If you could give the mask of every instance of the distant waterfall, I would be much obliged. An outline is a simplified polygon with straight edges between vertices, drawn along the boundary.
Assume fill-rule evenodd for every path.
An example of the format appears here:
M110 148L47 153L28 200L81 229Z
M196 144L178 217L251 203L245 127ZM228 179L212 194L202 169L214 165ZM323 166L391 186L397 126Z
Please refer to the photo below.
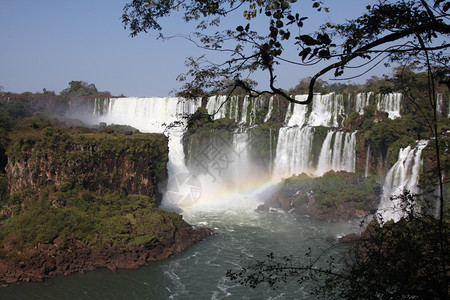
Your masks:
M377 108L378 110L387 112L389 114L389 118L393 119L401 116L400 114L400 110L401 102L403 95L400 93L389 93L391 94L377 95Z
M308 105L292 104L289 105L293 105L293 110L292 114L290 114L291 108L291 106L288 107L288 112L290 113L286 115L286 118L285 123L287 123L287 126L302 126L305 124L306 120L306 115L308 111ZM307 97L307 95L298 95L294 98L298 101L305 101Z
M271 116L272 115L273 105L273 96L271 96L269 102L268 107L268 111L264 119L264 122L267 122Z
M191 100L180 98L168 98L122 98L100 99L95 99L94 106L94 110L92 116L97 122L105 122L108 124L124 124L132 126L144 132L163 132L167 126L175 122L184 122L187 117L195 112L201 104L201 99L195 100Z
M305 172L311 175L321 176L326 172L332 170L338 171L343 170L350 172L355 172L355 153L356 137L355 133L349 133L330 129L322 145L317 165L316 167L311 160L313 153L311 153L314 136L314 127L320 126L327 127L339 127L345 118L344 100L342 95L332 93L324 95L315 94L311 105L289 104L285 118L286 127L281 128L278 135L278 140L274 166L273 175L275 179ZM299 101L305 101L308 95L298 95L294 98Z
M226 118L226 104L227 96L219 95L221 96L211 96L208 100L206 107L207 110L210 115L213 115L214 119Z
M371 104L369 103L370 97L374 94L371 92L367 92L369 93L359 93L356 95L355 106L355 111L359 113L359 114L363 114L364 112L364 108Z
M387 112L390 119L394 119L400 117L401 108L401 104L404 96L400 93L378 94L374 95L373 91L367 93L357 93L355 101L355 111L360 114L364 114L364 108L372 104L375 105L376 109L380 111Z
M401 209L401 205L400 200L391 201L390 197L401 195L404 190L410 190L412 194L418 192L417 186L419 178L420 170L422 166L422 150L426 147L428 142L423 140L418 142L418 143L414 149L409 146L400 150L398 160L387 173L383 187L383 195L378 210L382 215L385 222L391 219L397 221L402 217L404 212Z
M331 129L328 133L322 146L315 175L320 176L331 170L340 171L355 172L355 158L356 132L348 133L340 131L336 132ZM330 144L334 135L334 141L333 145Z

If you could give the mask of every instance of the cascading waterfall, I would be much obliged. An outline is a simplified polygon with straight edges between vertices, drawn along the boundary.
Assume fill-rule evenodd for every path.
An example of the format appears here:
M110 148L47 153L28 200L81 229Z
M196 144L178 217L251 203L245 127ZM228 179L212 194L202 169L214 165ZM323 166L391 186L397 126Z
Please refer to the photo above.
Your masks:
M350 172L355 172L355 153L356 137L355 132L349 133L333 130L329 130L327 135L323 143L317 166L313 166L311 161L312 153L312 144L314 137L314 127L318 126L331 127L339 127L340 119L343 120L345 115L343 96L332 93L324 95L315 94L311 106L295 104L289 106L286 114L285 121L286 127L281 128L279 132L276 154L274 163L273 178L280 178L304 172L311 175L320 176L326 172L332 170L338 171L343 170ZM295 100L302 101L306 100L308 95L296 95ZM334 144L332 142L334 136Z
M391 94L377 95L377 109L381 111L384 111L388 113L390 119L394 119L400 117L400 110L401 102L403 95L400 93L389 93Z
M285 117L285 127L279 128L277 144L270 163L272 176L275 180L304 172L312 176L320 176L329 170L355 172L355 164L356 132L349 132L337 129L345 116L343 95L330 94L322 95L316 94L311 105L289 105ZM184 123L187 116L194 113L201 104L201 99L193 100L178 98L113 98L111 99L95 99L92 116L97 122L101 122L130 125L144 132L165 132L169 136L170 160L168 167L170 176L182 172L189 172L184 163L184 155L181 145L183 130L179 127L172 128L169 124ZM228 117L236 120L242 129L234 133L232 143L235 155L235 163L228 176L237 178L253 176L250 171L254 167L248 162L252 160L249 150L252 142L243 126L252 126L260 109L264 107L267 111L264 118L265 122L271 117L274 101L273 97L267 99L233 96L215 96L209 98L206 107L209 113L216 113L214 119ZM399 161L389 172L384 189L384 200L380 208L386 207L390 196L401 187L414 190L417 180L419 169L418 158L425 144L421 141L415 149L408 148L402 149ZM370 93L356 94L354 102L356 112L362 113L366 105L375 105L381 110L387 111L392 118L399 116L401 94L374 95ZM322 136L323 142L315 141L323 144L313 146L314 136L317 126L328 127L326 138ZM366 161L365 176L368 177L370 150L368 146ZM302 101L306 99L306 95L296 95L295 99ZM400 170L415 170L409 175L400 175L410 173ZM312 154L313 149L320 149L320 153Z
M322 146L317 167L315 174L317 176L321 176L325 173L331 170L340 171L355 172L355 150L356 140L355 136L356 132L351 133L329 130ZM334 142L332 147L331 142L334 135Z
M364 108L369 105L370 105L369 99L373 96L373 94L372 92L367 92L369 93L359 93L356 95L355 106L355 111L359 113L359 114L363 114L364 112Z
M413 194L418 192L417 186L419 178L420 170L422 166L422 151L427 145L427 141L422 140L417 143L416 147L407 146L406 148L400 149L398 161L393 165L386 175L385 182L383 186L383 195L378 210L382 215L384 222L392 219L397 222L404 214L401 201L402 200L396 199L391 200L391 197L395 197L402 194L405 190L409 190Z
M268 111L264 119L264 122L267 122L271 116L272 115L273 105L273 97L274 96L270 97L268 107Z
M249 104L249 97L245 95L242 106L241 117L239 123L240 124L246 124L247 122L247 112Z
M376 109L380 111L387 112L390 119L394 119L400 117L401 105L403 97L402 93L377 94L375 96L373 92L366 93L359 93L356 95L355 106L355 111L360 114L364 114L364 108L372 104L375 105Z
M371 153L370 148L370 143L367 148L366 155L365 170L365 174L363 175L367 178L369 175L370 156Z
M213 118L216 119L225 118L226 116L226 104L227 96L221 95L219 96L211 96L208 100L206 107L208 114L213 115Z
M289 177L293 174L299 174L303 172L310 173L310 158L313 136L313 131L311 127L284 127L280 129L276 152L275 162L273 174L275 178Z
M339 125L339 116L343 119L344 115L344 105L343 96L332 93L328 94L322 95L315 95L312 102L312 109L307 124L310 126L315 126L338 127Z
M94 109L92 117L98 122L105 122L108 124L124 124L132 126L144 132L163 132L167 126L176 122L184 122L186 117L194 113L201 104L201 99L195 100L191 100L180 98L169 97L165 98L123 98L101 99L96 99L94 105Z
M304 125L306 121L306 115L308 111L308 106L306 105L294 104L293 106L293 110L292 115L287 113L286 118L289 118L284 122L289 126L300 126L300 127ZM298 101L304 101L307 99L307 95L296 95L295 98ZM288 109L288 110L290 114L291 109L290 105Z

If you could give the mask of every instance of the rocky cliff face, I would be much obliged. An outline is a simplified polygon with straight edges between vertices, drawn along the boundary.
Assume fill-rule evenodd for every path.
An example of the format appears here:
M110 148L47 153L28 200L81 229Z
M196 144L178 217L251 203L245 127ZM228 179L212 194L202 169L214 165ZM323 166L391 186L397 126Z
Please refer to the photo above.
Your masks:
M40 281L46 278L102 268L136 268L154 260L160 260L181 252L213 233L208 229L190 227L180 215L157 208L167 179L168 143L167 137L162 134L122 133L111 130L98 131L85 128L61 128L37 117L24 120L10 135L10 142L7 150L8 162L5 170L10 194L0 214L0 283L14 283L24 281Z
M30 128L21 130L13 135L12 140L8 153L8 162L6 170L11 195L31 189L37 193L41 188L53 185L63 188L71 188L75 186L80 186L88 190L103 193L110 191L122 190L128 193L146 195L160 202L162 194L158 190L158 184L164 184L167 179L166 164L168 160L168 138L161 134L145 134L139 133L127 134L116 132L102 132L98 133L85 129L65 131L53 126L42 126L32 123Z

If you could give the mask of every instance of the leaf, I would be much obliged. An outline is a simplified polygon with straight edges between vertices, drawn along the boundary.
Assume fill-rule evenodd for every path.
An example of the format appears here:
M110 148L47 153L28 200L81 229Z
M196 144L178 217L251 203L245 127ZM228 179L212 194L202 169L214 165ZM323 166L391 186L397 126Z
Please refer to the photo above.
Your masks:
M309 46L314 45L320 44L318 42L318 41L311 37L312 36L306 35L301 35L300 38L300 40L304 42L305 44Z
M329 50L326 49L324 50L319 51L319 57L324 58L330 58L330 54Z
M309 47L304 49L299 53L299 57L300 56L302 57L302 61L304 61L309 53L311 52L311 48Z

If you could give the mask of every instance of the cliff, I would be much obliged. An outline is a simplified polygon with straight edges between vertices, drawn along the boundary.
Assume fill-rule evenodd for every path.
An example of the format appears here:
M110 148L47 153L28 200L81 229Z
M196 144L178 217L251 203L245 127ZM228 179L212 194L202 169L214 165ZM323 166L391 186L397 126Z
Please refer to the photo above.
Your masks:
M64 129L37 117L22 120L9 135L10 142L6 151L8 160L3 177L7 179L9 193L0 212L0 283L14 283L24 281L38 281L58 275L89 271L98 268L136 268L151 261L163 259L182 251L211 234L210 229L194 228L185 222L180 215L157 208L161 198L160 188L164 188L167 179L168 143L167 138L161 134L123 133L108 130L98 131L85 128Z
M32 118L23 122L10 136L11 141L7 152L8 162L6 169L10 194L18 194L31 188L35 194L44 187L52 185L65 189L80 186L85 189L103 194L108 191L123 190L127 193L146 195L155 200L158 205L161 199L161 194L158 190L158 184L164 184L167 180L168 142L167 137L161 134L123 133L111 131L96 131L85 128L65 129L52 125L47 121L37 118Z

